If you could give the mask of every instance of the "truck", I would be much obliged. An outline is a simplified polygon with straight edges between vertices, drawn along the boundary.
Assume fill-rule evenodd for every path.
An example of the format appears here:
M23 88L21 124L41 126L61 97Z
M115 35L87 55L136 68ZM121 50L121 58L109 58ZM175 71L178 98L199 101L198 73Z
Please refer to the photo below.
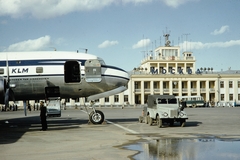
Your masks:
M185 123L188 118L186 113L184 110L184 105L180 104L178 99L173 95L148 95L147 107L145 107L143 111L142 116L139 117L139 121L141 124L144 120L145 122L145 123L150 125L150 126L156 123L159 128L163 127L164 122L165 123L167 123L171 126L173 126L175 122L179 122L180 126L183 127L184 127Z

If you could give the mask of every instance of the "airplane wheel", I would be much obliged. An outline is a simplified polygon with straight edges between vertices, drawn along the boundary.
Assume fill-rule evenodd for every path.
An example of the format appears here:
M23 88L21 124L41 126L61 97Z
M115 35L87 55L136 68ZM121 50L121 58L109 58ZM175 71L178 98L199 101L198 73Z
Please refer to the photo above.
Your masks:
M91 123L96 124L102 124L104 120L104 116L103 112L99 110L95 110L95 111L96 112L92 111L89 116L89 121L90 119Z

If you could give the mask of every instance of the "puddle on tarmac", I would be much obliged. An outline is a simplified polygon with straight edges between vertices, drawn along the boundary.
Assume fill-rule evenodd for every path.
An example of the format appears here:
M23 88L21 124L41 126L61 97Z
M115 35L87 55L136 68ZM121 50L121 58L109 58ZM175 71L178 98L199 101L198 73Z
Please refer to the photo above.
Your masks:
M147 141L136 142L135 144L131 144L123 147L127 149L139 151L137 154L132 156L133 159L140 160L158 160L162 159L169 160L177 160L181 159L186 160L193 160L198 159L224 160L228 159L235 160L240 159L240 143L239 139L227 139L229 140L221 139L217 139L162 139Z

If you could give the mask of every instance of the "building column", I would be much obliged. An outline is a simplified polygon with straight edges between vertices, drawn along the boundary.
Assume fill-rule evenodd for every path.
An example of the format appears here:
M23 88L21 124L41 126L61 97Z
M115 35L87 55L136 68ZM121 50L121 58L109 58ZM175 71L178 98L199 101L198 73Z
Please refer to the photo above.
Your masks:
M144 104L144 81L141 81L141 104Z
M188 92L188 96L191 96L191 88L192 90L191 85L191 81L189 79L187 83Z
M173 95L173 81L171 79L169 82L169 95Z
M153 81L150 81L150 94L153 95L154 95L154 88Z
M129 97L128 98L129 102L131 105L135 105L135 81L130 81L132 82L128 84L130 84L129 91L129 96L128 94Z
M219 97L220 93L219 95L220 91L220 87L219 89L220 83L219 85L219 80L216 80L215 83L215 88L214 86L215 92L215 100L216 102L220 102L220 95Z
M197 87L196 85L197 91L197 95L200 96L200 92L201 94L200 89L200 80L197 80L197 85L196 83Z
M109 102L111 107L113 107L114 103L115 105L114 99L114 95L110 95L112 96L109 96Z
M124 92L120 92L122 93L118 94L119 96L119 105L125 106L123 105L125 105L124 100Z
M160 95L163 95L164 94L163 87L163 81L158 82L160 83L160 89L159 87L160 91Z
M180 79L178 82L178 88L179 96L182 96L182 81Z
M209 85L209 81L207 79L205 83L206 85L206 100L207 102L210 101L210 98L209 95L210 97L209 92L210 94Z

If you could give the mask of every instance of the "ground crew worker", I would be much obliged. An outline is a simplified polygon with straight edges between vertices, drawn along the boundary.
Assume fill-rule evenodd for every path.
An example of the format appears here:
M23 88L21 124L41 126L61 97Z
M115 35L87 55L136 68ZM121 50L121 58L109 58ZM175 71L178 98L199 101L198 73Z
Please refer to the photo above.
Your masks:
M42 129L40 130L45 131L47 130L47 119L46 121L47 115L46 117L47 111L46 106L44 106L44 102L42 100L40 103L40 115L42 127Z

